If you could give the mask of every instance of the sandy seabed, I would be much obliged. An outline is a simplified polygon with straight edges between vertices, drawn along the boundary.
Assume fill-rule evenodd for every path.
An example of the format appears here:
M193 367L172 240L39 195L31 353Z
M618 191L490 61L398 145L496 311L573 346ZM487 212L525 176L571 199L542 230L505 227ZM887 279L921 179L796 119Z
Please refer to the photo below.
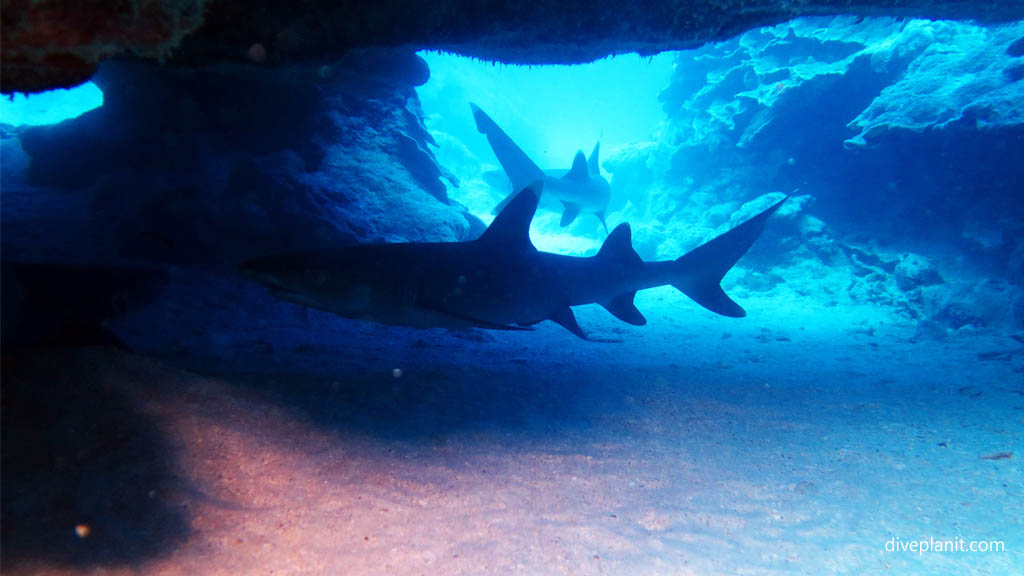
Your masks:
M736 322L698 313L684 322L657 298L639 304L651 320L647 327L620 329L599 310L582 310L580 321L622 338L623 344L581 343L554 325L529 333L416 333L369 327L344 342L329 338L261 350L255 333L251 354L280 359L229 374L161 359L104 348L10 353L3 359L3 574L409 574L1010 574L1024 564L1024 475L1020 470L1024 433L1024 355L1012 339L979 335L913 342L908 327L876 319L761 316ZM1003 552L887 552L886 544L896 539L1001 540ZM297 358L330 366L289 373Z

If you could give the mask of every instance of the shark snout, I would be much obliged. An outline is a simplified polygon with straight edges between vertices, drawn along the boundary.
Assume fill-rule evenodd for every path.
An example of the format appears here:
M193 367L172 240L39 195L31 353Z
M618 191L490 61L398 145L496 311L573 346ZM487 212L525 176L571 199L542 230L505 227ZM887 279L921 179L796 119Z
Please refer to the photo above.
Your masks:
M247 260L238 265L238 271L244 275L249 276L254 276L260 273L260 269L259 264L257 260Z
M250 279L264 284L270 287L282 287L284 283L273 271L272 265L271 267L267 261L256 259L243 262L238 266L238 271L243 275Z

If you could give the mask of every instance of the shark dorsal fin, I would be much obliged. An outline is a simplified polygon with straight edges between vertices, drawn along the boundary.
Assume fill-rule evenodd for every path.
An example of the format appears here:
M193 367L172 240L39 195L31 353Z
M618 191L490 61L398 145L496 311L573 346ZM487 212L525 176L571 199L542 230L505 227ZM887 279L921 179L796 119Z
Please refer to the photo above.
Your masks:
M575 156L572 167L565 177L565 178L573 180L585 180L589 179L589 176L586 158L582 150L578 150Z
M516 194L514 198L505 205L479 239L480 242L491 243L505 247L535 249L529 237L529 228L537 208L541 191L543 186L543 181L538 180Z
M611 264L618 265L633 266L642 263L642 260L632 247L631 240L631 229L628 223L622 223L613 230L606 239L596 257L606 261Z
M599 153L600 143L598 140L588 160L588 165L589 171L591 175L600 175Z

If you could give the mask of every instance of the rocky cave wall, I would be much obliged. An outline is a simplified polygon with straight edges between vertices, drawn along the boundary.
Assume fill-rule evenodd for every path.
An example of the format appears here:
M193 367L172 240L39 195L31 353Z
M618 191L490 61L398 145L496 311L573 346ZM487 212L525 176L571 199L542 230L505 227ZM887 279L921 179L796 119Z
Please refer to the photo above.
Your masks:
M674 79L660 96L669 122L659 141L641 143L608 157L605 165L613 174L612 187L630 200L624 219L655 222L635 229L634 238L645 257L667 257L718 233L766 204L773 196L742 206L752 198L779 191L797 196L782 212L791 225L773 228L746 261L770 263L740 280L755 290L768 290L803 272L809 262L819 262L820 298L869 302L897 309L910 318L934 324L935 332L998 326L1015 330L1024 326L1024 209L1020 201L1024 171L1018 159L1024 143L1023 23L989 26L943 21L839 18L803 19L746 33L728 41L679 54ZM784 272L780 254L795 268Z
M364 241L459 240L469 232L469 221L449 199L429 147L431 138L421 124L414 87L429 77L424 62L408 52L355 53L332 66L296 67L269 76L235 66L189 71L125 62L109 62L95 79L108 96L105 105L76 119L51 126L28 128L6 139L5 203L14 213L4 224L5 258L77 261L156 261L173 264L233 265L250 255Z
M374 9L344 23L353 35L332 36L340 13L325 12L312 32L309 12L285 14L270 8L241 13L224 3L178 3L141 6L132 26L142 26L148 17L175 22L170 38L160 26L151 25L145 39L164 42L147 50L100 36L90 37L96 58L80 58L78 80L89 75L93 62L128 50L138 58L107 60L94 80L105 89L106 105L70 122L3 134L3 243L5 311L27 306L36 286L75 288L87 301L60 291L44 300L68 303L66 314L38 309L5 314L5 343L17 329L17 318L60 318L84 308L116 313L154 297L153 283L168 270L178 278L199 270L231 276L237 263L248 256L361 241L460 240L479 234L482 224L446 196L444 180L458 184L432 157L414 91L430 74L410 49L360 49L358 43L401 44L423 37L421 44L511 61L579 61L616 51L679 48L793 14L793 6L765 3L765 10L732 11L729 3L687 11L690 3L660 4L651 14L685 14L668 28L652 32L665 18L637 21L629 8L609 24L610 5L599 3L585 13L573 6L541 3L523 13L495 6L486 26L482 9L462 9L465 21L448 17L444 34L432 18L367 21ZM1020 146L1015 114L1020 72L1009 35L979 40L977 53L944 56L941 25L922 41L909 33L889 55L867 50L874 33L853 19L835 25L828 39L811 30L751 33L680 57L682 73L663 97L672 128L663 142L644 144L607 160L618 187L637 189L624 219L658 211L666 221L656 229L639 227L634 238L644 256L673 253L730 224L741 199L758 192L799 187L808 196L787 210L797 211L813 199L822 216L883 203L890 217L865 228L873 234L893 222L910 227L953 214L980 214L980 223L1002 209L1013 217L979 248L1003 277L1019 284L1020 247L1010 242L1020 221L1012 190L990 194L968 187L923 214L900 186L924 189L929 180L854 188L842 183L878 158L855 149L932 150L925 159L951 154L971 162L951 163L931 180L973 177L969 166L1017 166L1006 159ZM40 2L29 8L11 0L4 3L4 90L31 89L67 82L50 75L78 37L53 43L39 24L75 11L39 12L62 3ZM900 109L900 80L918 71L983 61L986 46L1002 49L1008 60L985 78L1011 87L986 100L984 83L950 96L951 106L938 111L911 110L916 117L935 111L946 126L940 138L892 119ZM801 216L798 233L816 258L869 262L857 269L887 285L904 256L898 249L879 251L847 238L839 249L816 218ZM847 10L863 13L925 14L998 19L1024 17L1024 3L801 3L800 12ZM66 340L95 335L106 314L86 314ZM815 161L815 154L843 144L852 149L841 165ZM808 42L820 46L811 67L784 58ZM863 106L832 107L831 94L863 93ZM674 205L692 207L707 216L695 227ZM970 244L972 224L962 219L956 234ZM756 272L749 283L774 285L776 276ZM982 125L1000 130L998 138L977 136ZM908 306L917 315L926 307L912 294ZM848 200L865 192L876 195L859 205ZM141 269L148 270L138 282L123 280ZM29 84L19 84L22 71L31 70ZM956 117L941 116L953 109L966 112ZM50 267L17 268L23 262ZM879 288L868 299L891 293ZM117 26L101 28L116 37ZM841 217L828 226L843 229ZM154 66L157 56L171 65ZM809 127L794 135L791 126Z
M634 52L646 54L697 47L708 41L725 39L750 29L805 15L837 14L1005 21L1024 16L1024 2L1017 0L994 2L965 2L954 0L821 0L794 2L774 0L675 0L658 2L566 1L542 0L536 2L456 0L421 2L416 0L350 1L315 0L295 5L267 0L143 0L136 2L49 0L2 0L3 92L36 91L79 84L88 78L102 60L123 55L184 66L206 65L227 61L249 61L268 66L334 61L351 48L373 46L409 46L449 50L470 56L509 63L581 63L617 53Z
M3 134L3 234L5 345L30 328L30 341L67 341L100 333L95 325L104 313L77 313L84 308L115 312L156 296L153 278L169 270L179 278L199 271L233 277L237 264L248 257L361 242L458 241L479 233L483 225L447 196L443 172L434 159L414 88L430 76L424 62L409 50L354 50L332 65L299 65L271 72L230 64L194 70L118 61L106 62L95 79L107 95L104 106L61 124L21 129ZM59 332L47 338L44 318ZM60 328L63 318L82 318L66 327Z

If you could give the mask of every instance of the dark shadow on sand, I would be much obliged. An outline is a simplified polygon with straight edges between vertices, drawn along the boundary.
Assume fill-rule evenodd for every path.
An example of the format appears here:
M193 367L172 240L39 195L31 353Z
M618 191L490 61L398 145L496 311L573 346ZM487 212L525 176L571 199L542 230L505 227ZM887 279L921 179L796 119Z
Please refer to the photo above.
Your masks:
M84 356L68 362L68 356L34 352L9 353L6 349L2 362L2 542L4 571L16 569L24 561L84 568L136 563L171 550L185 540L189 529L185 511L160 500L160 488L175 484L172 448L152 422L136 408L134 400L102 377L102 366ZM76 533L76 526L87 526L87 538Z
M454 364L404 364L403 376L396 378L388 374L342 373L331 379L291 375L250 375L232 378L233 382L255 390L262 400L282 406L323 429L340 433L354 433L386 440L416 441L463 432L480 432L493 435L508 432L545 435L557 429L575 429L586 426L594 410L605 410L601 405L609 401L603 392L534 373L530 376L509 377L493 367L461 366Z

